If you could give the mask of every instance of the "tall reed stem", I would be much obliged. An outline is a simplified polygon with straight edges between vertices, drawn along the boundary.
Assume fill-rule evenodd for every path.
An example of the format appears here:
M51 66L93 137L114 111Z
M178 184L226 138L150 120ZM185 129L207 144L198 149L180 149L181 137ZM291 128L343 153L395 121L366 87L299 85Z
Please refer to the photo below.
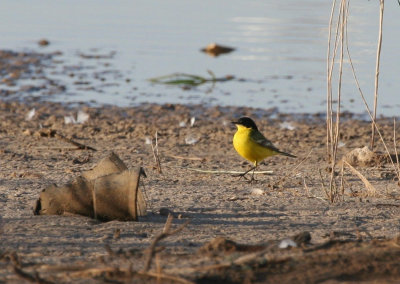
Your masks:
M335 181L335 171L337 159L337 155L340 132L340 121L341 107L342 87L343 61L344 57L345 35L345 29L347 22L348 0L341 0L336 28L335 41L333 52L331 52L331 41L332 35L331 31L332 27L332 20L335 8L335 0L333 2L329 26L328 52L327 57L327 148L331 171L328 195L328 199L333 203L338 197L338 188ZM337 104L335 113L333 110L332 81L332 76L335 64L336 54L339 48L340 46L338 74L337 98L336 102Z
M376 57L375 81L374 105L373 110L373 120L376 121L377 110L378 92L379 74L380 62L380 58L382 42L382 27L383 23L384 5L384 0L380 0L380 13L379 28L378 41ZM375 128L374 123L371 124L372 130L371 141L370 145L371 147L371 151L374 147L375 139Z

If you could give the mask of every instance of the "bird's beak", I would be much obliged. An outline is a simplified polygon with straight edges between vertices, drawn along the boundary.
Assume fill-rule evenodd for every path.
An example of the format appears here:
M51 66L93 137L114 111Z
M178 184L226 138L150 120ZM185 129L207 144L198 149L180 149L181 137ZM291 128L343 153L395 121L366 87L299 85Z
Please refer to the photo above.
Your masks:
M238 121L231 121L231 124L237 125L238 123Z

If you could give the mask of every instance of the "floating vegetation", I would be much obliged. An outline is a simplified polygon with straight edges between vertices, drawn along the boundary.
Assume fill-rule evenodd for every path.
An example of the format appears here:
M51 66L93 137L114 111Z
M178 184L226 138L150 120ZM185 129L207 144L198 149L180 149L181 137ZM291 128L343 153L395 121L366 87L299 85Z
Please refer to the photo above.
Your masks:
M174 73L167 75L148 79L150 82L160 84L171 85L175 85L180 86L184 88L190 88L198 86L210 82L214 84L217 82L224 82L229 81L235 78L235 77L231 75L227 75L224 77L217 78L212 71L208 71L212 78L206 78L201 76L184 73Z

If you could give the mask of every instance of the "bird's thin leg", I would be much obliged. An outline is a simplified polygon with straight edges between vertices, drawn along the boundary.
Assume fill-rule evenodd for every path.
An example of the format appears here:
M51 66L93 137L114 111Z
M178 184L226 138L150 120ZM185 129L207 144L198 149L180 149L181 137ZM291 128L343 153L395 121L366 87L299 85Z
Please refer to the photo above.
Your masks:
M245 175L251 171L253 170L253 174L254 176L254 171L256 167L255 165L254 167L252 167L248 170L245 172L241 174L239 174L239 177L244 177L242 178L246 179Z
M256 169L258 165L258 163L256 162L254 167L253 168L252 176L250 182L256 181L254 178L254 174Z

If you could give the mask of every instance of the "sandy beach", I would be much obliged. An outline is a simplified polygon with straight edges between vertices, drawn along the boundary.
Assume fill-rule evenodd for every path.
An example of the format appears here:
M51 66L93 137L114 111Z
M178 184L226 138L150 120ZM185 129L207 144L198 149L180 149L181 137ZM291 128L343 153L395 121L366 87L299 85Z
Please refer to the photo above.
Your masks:
M128 108L72 106L44 102L36 103L1 102L0 107L0 214L1 218L0 279L8 283L32 282L47 283L102 283L107 281L145 283L274 283L356 283L395 283L400 277L399 221L400 201L398 182L391 164L381 160L374 165L356 168L377 190L372 197L358 176L345 167L343 177L343 193L335 203L328 201L326 192L330 174L327 161L325 120L318 115L280 115L271 110L152 104ZM130 169L142 165L147 175L140 184L148 204L148 214L137 222L102 222L83 216L33 216L33 207L42 190L52 184L62 185L74 179L83 171L90 169L111 152L115 152ZM235 128L229 121L243 115L254 117L260 130L279 148L297 155L297 159L278 156L268 158L259 170L272 172L256 175L257 182L251 184L226 171L246 171L250 165L235 152L231 143ZM370 123L354 119L349 113L343 122L339 158L355 148L369 145ZM148 272L143 272L149 246L162 231L169 212L173 213L172 230L189 221L181 231L160 241L158 251ZM64 140L39 135L43 129L52 129L73 140L98 150L78 150ZM388 142L393 136L392 120L380 119L381 130ZM86 122L65 124L65 116L75 116L79 110L90 116ZM152 150L156 131L162 173L158 172ZM284 239L296 240L296 247L278 248ZM377 152L384 153L382 143L377 143ZM35 112L31 118L26 116L33 108Z

